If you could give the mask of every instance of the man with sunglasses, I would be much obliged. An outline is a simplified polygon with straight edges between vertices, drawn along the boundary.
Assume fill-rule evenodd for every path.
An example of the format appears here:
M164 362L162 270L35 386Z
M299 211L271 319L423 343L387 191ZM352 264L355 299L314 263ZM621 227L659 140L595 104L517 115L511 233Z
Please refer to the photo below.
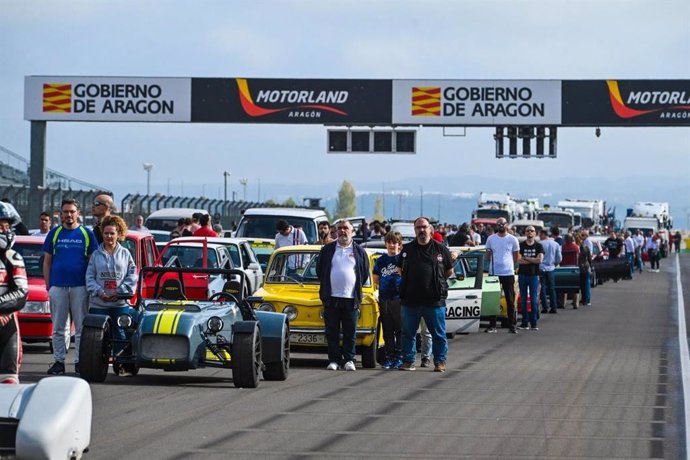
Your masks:
M99 244L103 242L101 223L105 218L111 215L111 213L114 209L114 203L112 197L104 192L96 196L92 205L92 215L97 219L97 223L93 227L93 232L98 243Z
M43 273L50 300L53 332L52 338L54 363L47 372L51 375L65 374L65 356L67 352L65 337L69 330L68 316L71 316L75 329L75 374L79 375L79 352L82 324L88 310L88 294L86 288L86 272L90 255L97 249L94 232L79 223L80 207L78 201L71 199L63 199L61 210L62 225L54 228L47 235L42 248L44 252Z

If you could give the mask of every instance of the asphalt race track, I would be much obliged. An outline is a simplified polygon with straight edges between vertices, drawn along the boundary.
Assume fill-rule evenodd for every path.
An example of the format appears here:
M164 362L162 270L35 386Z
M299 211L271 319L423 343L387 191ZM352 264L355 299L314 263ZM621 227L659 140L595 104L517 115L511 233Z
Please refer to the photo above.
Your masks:
M419 368L414 373L383 369L328 372L324 355L295 355L287 382L261 382L259 389L235 389L229 371L213 369L182 373L143 370L137 378L118 378L111 374L105 383L93 385L94 411L91 447L86 459L208 459L395 458L662 458L673 459L685 457L685 429L677 320L676 255L661 261L661 273L643 273L631 281L609 282L593 290L593 307L568 308L555 315L542 315L539 331L522 331L515 336L502 329L496 334L476 333L451 339L447 373L441 374ZM26 346L20 379L26 384L44 377L52 358L46 345ZM684 302L690 305L690 254L680 254ZM67 369L73 371L71 349Z

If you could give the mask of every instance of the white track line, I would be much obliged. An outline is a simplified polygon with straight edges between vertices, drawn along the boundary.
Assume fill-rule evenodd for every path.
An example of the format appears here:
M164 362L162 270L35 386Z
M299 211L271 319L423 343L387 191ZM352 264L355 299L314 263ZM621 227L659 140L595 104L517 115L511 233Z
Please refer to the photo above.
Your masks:
M681 276L679 256L676 252L676 278L678 311L678 320L679 324L678 331L680 350L680 357L682 377L684 403L685 421L685 444L686 458L690 458L688 454L690 447L690 358L685 316L685 310L681 280Z

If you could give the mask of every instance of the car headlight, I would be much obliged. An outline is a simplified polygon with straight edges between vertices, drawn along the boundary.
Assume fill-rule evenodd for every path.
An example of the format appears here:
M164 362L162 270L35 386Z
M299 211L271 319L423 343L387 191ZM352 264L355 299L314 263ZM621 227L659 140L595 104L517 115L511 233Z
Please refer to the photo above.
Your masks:
M319 318L323 320L324 318L324 308L322 307L319 312Z
M132 325L133 321L131 316L127 314L122 314L118 316L117 321L118 326L125 329L130 328Z
M212 333L217 333L223 329L224 324L222 319L216 316L212 316L207 322L207 329Z
M274 305L270 303L262 303L258 308L258 310L263 311L274 312L276 311Z
M289 321L293 321L298 315L298 311L296 307L293 305L288 305L283 309L283 313L287 315Z
M28 313L37 313L50 314L50 305L49 301L27 301L21 312Z

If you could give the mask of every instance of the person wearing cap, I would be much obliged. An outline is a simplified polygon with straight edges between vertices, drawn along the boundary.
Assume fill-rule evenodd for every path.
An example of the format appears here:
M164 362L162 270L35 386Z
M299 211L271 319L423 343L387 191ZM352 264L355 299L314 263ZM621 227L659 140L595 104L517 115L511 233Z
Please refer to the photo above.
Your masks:
M279 220L276 224L277 233L275 237L275 249L285 246L309 244L307 238L303 230L299 228L296 228L291 225L285 220Z
M4 205L4 203L0 203L0 277L3 281L0 285L0 383L18 384L20 343L19 330L16 316L16 312L22 309L25 305L28 292L28 284L24 262L20 254L13 250L14 236L12 226L16 223L16 219Z

